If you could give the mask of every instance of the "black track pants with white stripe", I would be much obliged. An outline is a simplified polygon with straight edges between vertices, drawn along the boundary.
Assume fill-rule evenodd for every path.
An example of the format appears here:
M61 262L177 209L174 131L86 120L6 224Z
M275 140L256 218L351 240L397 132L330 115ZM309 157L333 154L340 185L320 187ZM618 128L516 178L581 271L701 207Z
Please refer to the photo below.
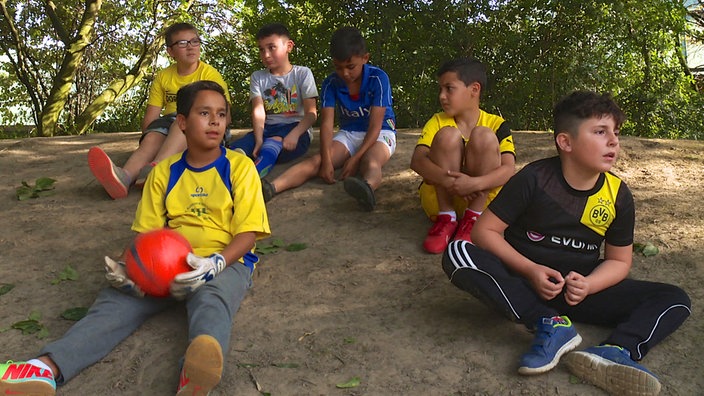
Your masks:
M603 342L622 346L629 350L636 361L642 359L650 349L678 328L691 313L691 303L687 294L681 289L673 285L628 279L598 293L592 294L575 306L567 305L563 293L549 301L542 300L534 291L526 279L509 271L496 256L465 241L452 241L443 255L442 264L444 271L455 286L470 293L488 305L502 312L512 320L522 323L531 328L542 316L566 315L574 321L616 328Z

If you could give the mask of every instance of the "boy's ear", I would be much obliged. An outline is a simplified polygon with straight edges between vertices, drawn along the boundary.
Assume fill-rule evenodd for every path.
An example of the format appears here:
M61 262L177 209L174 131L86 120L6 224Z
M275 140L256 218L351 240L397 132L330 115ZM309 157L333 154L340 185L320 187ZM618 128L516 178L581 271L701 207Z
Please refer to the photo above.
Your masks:
M293 49L295 45L294 41L290 39L288 41L287 39L286 45L287 51L290 53Z
M480 83L475 81L469 85L471 92L477 96L479 96L481 92L481 85Z
M558 147L561 151L567 152L571 152L573 147L573 143L570 134L566 132L559 132L555 139Z
M186 116L185 116L182 114L177 114L176 119L177 124L181 130L182 132L183 130L185 134L186 126Z
M363 63L366 64L368 62L370 54L368 52L363 56L362 57Z

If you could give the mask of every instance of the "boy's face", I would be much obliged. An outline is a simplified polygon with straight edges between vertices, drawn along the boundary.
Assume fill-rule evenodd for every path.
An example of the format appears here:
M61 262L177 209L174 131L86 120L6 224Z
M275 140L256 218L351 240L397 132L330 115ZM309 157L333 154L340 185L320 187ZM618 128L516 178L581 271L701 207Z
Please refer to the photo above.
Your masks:
M264 65L272 74L281 73L287 73L291 67L289 59L289 54L292 50L294 45L293 41L284 36L275 35L271 35L258 40L258 45L260 57Z
M558 134L558 144L563 152L563 154L569 155L573 162L577 164L581 169L596 173L602 173L610 170L614 165L616 161L620 150L619 139L619 131L616 127L615 121L612 116L608 115L603 117L594 117L586 119L579 125L577 133L574 137L566 132Z
M333 59L333 63L336 74L345 81L348 86L358 84L361 79L363 71L363 65L367 63L370 55L368 53L363 56L358 56L356 55L346 60Z
M439 84L439 100L444 112L450 116L455 116L479 106L477 101L480 91L480 84L475 82L467 86L463 81L459 79L456 72L446 72L440 76L438 80Z
M227 123L227 111L225 99L220 93L210 90L202 90L197 93L189 113L187 116L180 114L177 115L177 121L180 128L185 133L189 149L195 149L206 150L219 147L223 139Z
M193 40L200 40L197 32L190 30L185 30L173 33L171 39L172 40L171 45L167 47L167 53L175 60L177 64L190 65L198 63L200 56L200 43L197 46L190 43L186 43L186 47L182 48L177 44L180 41L188 41L193 42Z

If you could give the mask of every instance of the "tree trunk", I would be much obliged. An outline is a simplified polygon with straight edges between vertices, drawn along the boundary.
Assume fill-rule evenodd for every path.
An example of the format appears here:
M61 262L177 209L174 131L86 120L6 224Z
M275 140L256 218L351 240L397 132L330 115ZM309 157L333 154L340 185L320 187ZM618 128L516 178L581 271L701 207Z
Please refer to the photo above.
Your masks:
M52 88L41 113L41 126L40 130L42 136L54 136L58 130L58 121L67 101L70 90L72 86L76 71L82 60L85 47L90 44L90 39L93 32L95 22L102 6L102 0L86 0L86 4L82 19L77 33L73 39L69 42L65 43L66 49L62 63L54 78ZM52 6L51 1L47 1L47 13ZM64 27L54 25L55 30L62 31ZM57 22L52 21L53 24Z

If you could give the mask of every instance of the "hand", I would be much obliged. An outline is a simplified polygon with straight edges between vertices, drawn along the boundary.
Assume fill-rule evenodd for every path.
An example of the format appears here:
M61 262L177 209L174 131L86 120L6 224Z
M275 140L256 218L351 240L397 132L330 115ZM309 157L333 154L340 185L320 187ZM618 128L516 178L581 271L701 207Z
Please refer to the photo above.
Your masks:
M331 184L335 183L334 174L334 168L329 161L321 160L320 168L318 174L326 183Z
M465 197L476 197L481 191L478 185L478 178L470 176L462 172L448 171L448 175L454 178L452 185L447 190L454 195Z
M111 286L127 294L130 294L137 297L143 297L144 293L132 280L128 278L125 268L125 263L121 261L116 261L105 255L105 269L106 273L105 276Z
M183 299L205 283L211 280L225 268L227 264L224 258L221 254L215 253L208 257L201 257L189 252L187 258L187 262L193 271L188 272L177 275L172 282L170 288L170 292L173 297L179 299Z
M564 298L568 304L573 306L578 304L586 298L589 294L589 283L584 276L576 272L572 271L565 278L566 285Z
M263 140L256 140L255 143L254 147L252 151L252 158L256 159L258 157L259 153L260 150L263 144Z
M565 281L560 272L549 267L541 265L537 265L535 269L529 274L528 279L532 286L539 296L545 300L551 300L557 296L562 290L565 284Z
M299 137L292 136L294 135L290 133L282 140L283 149L287 151L294 151L298 145L298 141ZM306 133L308 132L303 132Z
M355 157L349 157L345 162L343 166L342 171L340 175L340 179L343 180L348 177L355 176L357 173L359 166L359 158Z

